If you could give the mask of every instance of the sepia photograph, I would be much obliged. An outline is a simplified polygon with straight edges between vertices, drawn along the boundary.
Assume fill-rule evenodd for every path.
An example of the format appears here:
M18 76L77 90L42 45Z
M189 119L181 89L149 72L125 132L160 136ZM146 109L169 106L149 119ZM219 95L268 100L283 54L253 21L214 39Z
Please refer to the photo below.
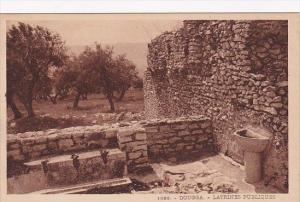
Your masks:
M10 18L5 21L5 56L6 86L4 90L6 104L6 141L1 143L6 145L6 154L0 163L6 162L6 191L8 195L23 194L39 195L52 194L159 194L157 200L176 200L170 194L193 196L192 200L201 200L201 195L209 195L204 199L220 199L225 195L254 194L261 195L266 199L274 199L275 194L290 194L290 172L289 145L291 141L289 122L289 100L290 66L289 59L290 25L287 18L232 19L224 18L210 19L198 17L166 17L162 14L153 16L112 14L72 18L65 14L60 17Z

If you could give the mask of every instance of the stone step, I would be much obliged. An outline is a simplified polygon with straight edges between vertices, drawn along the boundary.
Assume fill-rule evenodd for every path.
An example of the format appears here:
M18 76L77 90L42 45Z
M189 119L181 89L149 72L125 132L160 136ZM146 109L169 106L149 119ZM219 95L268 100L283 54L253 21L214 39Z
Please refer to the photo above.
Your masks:
M99 180L94 182L88 183L84 183L73 186L68 186L50 189L41 190L41 191L34 192L31 194L82 194L87 193L92 190L96 190L98 189L110 191L108 190L117 190L128 191L129 193L129 185L132 183L129 177L122 177L122 178L118 178L106 180Z
M114 149L108 149L102 152L102 155L99 150L86 152L70 155L63 155L46 158L24 163L27 168L27 173L21 175L8 178L8 191L12 193L26 193L53 187L71 185L103 179L109 179L121 177L127 175L126 157L125 153L116 148Z

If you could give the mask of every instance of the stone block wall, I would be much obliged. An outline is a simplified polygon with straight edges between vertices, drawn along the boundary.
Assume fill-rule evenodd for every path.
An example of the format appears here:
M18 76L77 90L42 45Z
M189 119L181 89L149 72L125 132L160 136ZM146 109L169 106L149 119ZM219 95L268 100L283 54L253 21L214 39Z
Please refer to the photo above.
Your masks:
M147 148L147 136L145 130L141 125L137 124L138 125L133 125L129 126L119 129L117 135L119 147L122 151L125 151L126 155L128 170L130 172L137 170L141 168L148 167L149 165L148 153Z
M212 133L212 126L211 122L208 118L201 116L194 116L194 117L163 119L156 119L137 122L120 123L111 125L96 126L82 126L63 129L53 129L45 131L30 132L15 134L8 134L7 147L8 170L13 171L14 166L18 163L27 162L45 157L62 155L85 151L101 149L109 149L118 148L125 153L127 167L129 172L134 172L149 166L149 162L157 159L160 155L165 157L178 156L185 154L189 155L194 154L200 157L207 153L214 152Z
M176 157L177 158L195 155L195 156L200 157L205 154L214 152L212 129L212 125L211 120L205 117L190 117L188 118L167 119L148 123L144 125L147 136L148 148L148 153L149 157L153 160L158 160L166 158Z
M266 184L272 184L284 190L288 190L288 51L288 36L287 21L258 20L254 21L210 21L206 20L200 21L184 21L182 29L172 32L167 32L153 39L149 45L148 66L144 80L145 109L146 117L151 118L203 115L207 116L212 120L216 147L221 152L239 162L243 164L243 154L236 141L233 132L249 125L256 127L263 127L267 129L273 134L270 145L265 152L264 165L264 178Z
M27 161L37 159L44 156L53 155L57 155L99 148L112 148L117 146L116 139L117 131L116 129L117 125L107 126L96 126L84 126L74 127L62 129L52 129L44 131L30 132L14 134L8 134L7 139L7 158L11 161Z

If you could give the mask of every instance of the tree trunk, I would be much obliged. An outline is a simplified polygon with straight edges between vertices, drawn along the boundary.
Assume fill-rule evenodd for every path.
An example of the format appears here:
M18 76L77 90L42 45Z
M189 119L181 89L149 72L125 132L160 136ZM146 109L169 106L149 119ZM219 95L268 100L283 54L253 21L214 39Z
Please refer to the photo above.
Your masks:
M86 91L84 94L84 99L87 100L88 98L88 93Z
M107 98L110 104L111 111L114 112L115 110L114 104L113 101L113 96L111 92L107 92Z
M12 94L11 96L8 92L6 96L7 98L7 103L10 107L14 115L14 119L18 119L22 117L22 115L18 108L17 107L13 99Z
M33 110L32 103L32 99L30 98L28 98L28 101L26 109L27 111L28 117L30 117L30 118L35 116L35 114Z
M87 93L85 92L84 93L83 92L81 96L82 100L87 100Z
M25 101L25 107L27 111L28 117L30 118L35 116L35 114L33 110L32 104L33 98L33 92L35 85L38 80L38 75L39 77L38 73L34 73L33 76L33 78L30 83L28 87L28 90L26 94Z
M52 97L49 95L50 100L53 104L57 104L57 96L59 95L56 95Z
M121 93L117 101L119 102L123 100L121 99L123 99L126 92L126 90L124 88L121 92Z
M77 93L74 100L73 107L74 109L78 108L78 106L81 94L79 93Z

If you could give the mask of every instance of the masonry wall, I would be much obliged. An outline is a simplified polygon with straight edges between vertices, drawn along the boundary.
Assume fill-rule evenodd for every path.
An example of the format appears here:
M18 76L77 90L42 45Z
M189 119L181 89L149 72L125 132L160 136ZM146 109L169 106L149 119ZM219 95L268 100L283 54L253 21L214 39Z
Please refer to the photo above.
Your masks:
M194 152L199 157L205 155L214 151L212 135L212 127L211 120L203 116L194 116L196 117L183 118L157 119L144 121L113 124L109 125L81 126L62 129L53 129L44 131L30 132L15 134L8 134L7 145L7 156L9 171L13 174L17 164L51 156L63 155L84 151L118 148L125 153L127 166L129 172L134 172L149 166L150 161L158 160L159 156L165 157L180 156L184 154L190 155Z
M243 154L232 135L234 131L248 125L267 128L273 135L270 141L270 145L265 152L264 165L264 177L265 183L274 185L284 190L288 190L288 66L287 21L184 21L182 28L174 32L167 32L152 40L149 45L148 66L145 76L145 105L146 117L152 118L163 117L189 116L202 114L209 117L213 123L213 133L216 140L215 144L219 151L243 164Z
M152 122L147 123L144 127L147 135L148 149L148 154L151 159L159 161L161 159L172 159L179 160L182 158L190 157L194 156L198 158L207 154L214 152L214 148L212 131L212 125L211 120L206 117L197 116L197 117L182 118L172 119L168 119Z
M100 126L97 125L93 126L85 126L73 127L62 129L52 129L44 131L28 132L24 133L12 134L8 134L7 141L7 157L9 161L28 161L38 159L44 156L53 155L57 155L64 154L86 150L90 150L104 148L113 148L117 146L117 129L118 125L104 126Z

